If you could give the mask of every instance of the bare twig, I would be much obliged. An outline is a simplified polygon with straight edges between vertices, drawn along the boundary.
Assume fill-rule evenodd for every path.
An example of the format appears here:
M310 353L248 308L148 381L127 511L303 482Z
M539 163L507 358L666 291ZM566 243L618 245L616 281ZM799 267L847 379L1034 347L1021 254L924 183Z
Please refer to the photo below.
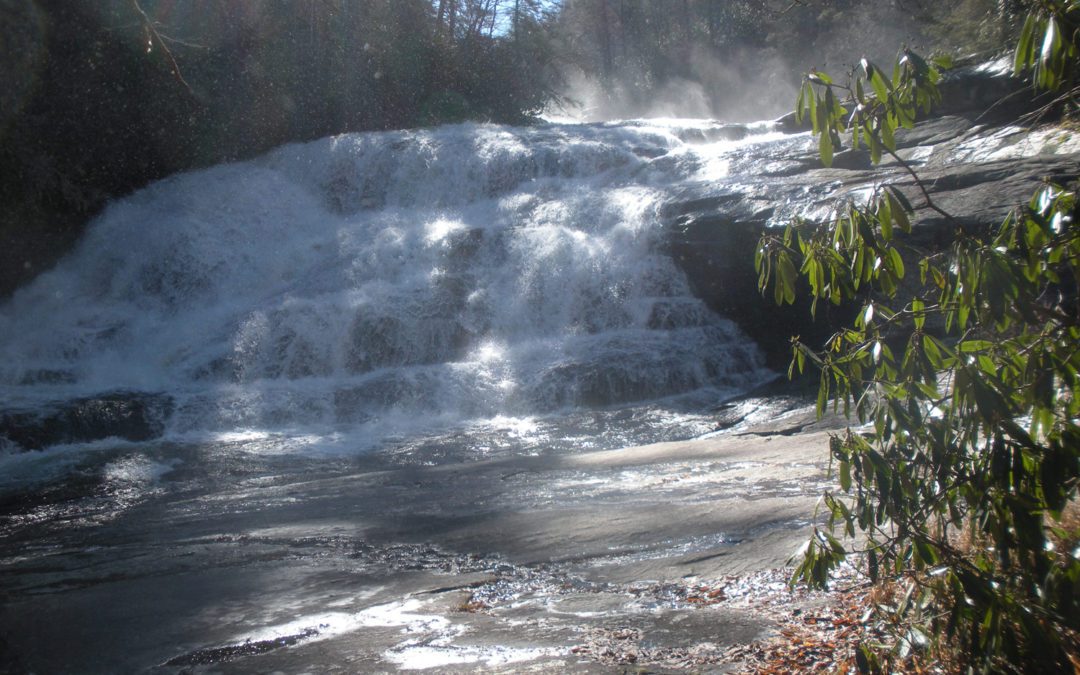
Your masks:
M777 15L780 16L785 15L796 7L804 4L799 0L794 0L784 9L777 12Z
M1037 125L1055 106L1068 101L1074 101L1077 95L1080 95L1080 87L1070 89L1063 94L1050 101L1036 110L1026 114L1020 118L1023 123L1033 125Z
M139 18L145 35L147 39L147 51L151 50L155 44L162 50L168 62L172 74L185 88L194 97L195 92L183 76L176 60L163 37L156 28L155 23L146 13L140 5L138 0L130 0L133 9Z
M1028 89L1024 88L1018 90L999 99L984 110L979 116L975 118L974 122L978 122L996 108L1014 98L1024 94L1029 95L1031 93Z
M190 42L188 41L173 37L163 33L159 33L159 37L165 41L180 45L187 48L196 49L209 50L210 46Z
M936 205L932 199L925 185L922 180L909 163L897 155L895 151L889 149L882 144L885 151L891 157L910 175L922 194L926 202L927 207L941 215L949 221L954 222L956 218Z

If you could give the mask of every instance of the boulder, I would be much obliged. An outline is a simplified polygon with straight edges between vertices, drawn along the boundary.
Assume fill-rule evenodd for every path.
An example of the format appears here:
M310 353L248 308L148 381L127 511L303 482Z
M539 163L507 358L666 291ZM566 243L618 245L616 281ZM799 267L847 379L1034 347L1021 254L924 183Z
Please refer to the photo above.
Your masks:
M865 150L847 150L837 154L832 168L821 166L815 140L803 132L732 156L727 178L689 184L671 199L664 211L668 250L686 273L695 292L714 310L738 322L765 350L770 367L786 370L790 356L790 338L796 335L817 344L851 316L852 309L820 304L818 320L811 323L807 303L779 308L758 293L753 261L758 239L767 228L780 227L795 218L825 223L836 205L852 200L863 203L876 185L897 185L914 205L912 245L929 252L948 244L957 228L976 230L997 227L1013 209L1026 202L1046 179L1064 183L1080 175L1080 142L1067 130L1050 126L1032 130L1001 122L1003 110L1011 113L1004 118L1013 120L1022 106L999 104L994 115L981 117L975 112L1010 92L1015 99L1018 85L991 68L969 68L945 80L943 113L897 134L897 159L886 157L874 168ZM928 205L923 188L937 206L954 217L946 218ZM794 120L781 121L778 128L790 128Z
M14 411L0 414L0 446L13 445L16 450L39 450L52 445L92 441L113 437L134 441L144 441L159 437L164 431L165 423L173 410L173 401L168 395L125 392L114 392L103 395L66 401L32 411Z

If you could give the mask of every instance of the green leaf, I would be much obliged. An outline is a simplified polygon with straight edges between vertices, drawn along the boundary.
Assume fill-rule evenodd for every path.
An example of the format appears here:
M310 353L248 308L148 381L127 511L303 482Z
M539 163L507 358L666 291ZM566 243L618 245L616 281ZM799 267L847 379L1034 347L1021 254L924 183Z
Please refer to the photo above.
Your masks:
M893 248L888 249L889 268L896 276L898 278L903 278L905 275L905 269L903 261L897 249Z
M936 267L931 267L930 271L933 278L936 286L940 289L944 289L946 285L946 280L944 274Z
M1040 60L1044 68L1049 68L1051 63L1056 59L1057 55L1061 48L1061 32L1056 18L1052 16L1047 21L1040 56Z
M864 126L864 133L869 145L871 157L871 162L876 165L880 163L882 151L881 143L877 134L872 132L869 126Z
M793 304L795 297L794 293L797 281L797 272L790 258L787 254L782 254L778 262L779 270L779 274L783 281L783 300L789 304Z
M827 167L831 167L833 159L833 145L830 130L826 129L820 134L819 145L819 153L823 164Z
M912 310L914 314L914 324L916 329L920 330L924 327L925 321L925 316L924 312L925 306L922 300L918 298L914 298L912 302Z
M882 201L878 212L879 220L879 224L881 228L883 237L886 242L890 242L893 237L893 222L888 202Z
M832 552L837 556L845 556L846 551L842 544L830 533L826 531L821 532L825 537Z
M915 102L909 101L902 101L895 106L895 117L897 125L909 129L914 128L916 120L916 113ZM925 106L928 107L928 101Z
M937 562L938 558L934 549L930 544L921 538L917 538L913 541L918 554L923 563L928 566L932 566Z
M950 54L939 54L932 57L931 62L938 68L942 70L951 70L954 66L954 60Z
M891 214L897 225L900 229L906 233L911 233L911 224L907 213L908 209L898 200L891 191L886 191L886 198L891 207Z
M973 340L964 340L957 345L958 350L963 353L979 353L987 351L993 347L993 343L989 341L972 339Z
M852 268L853 286L857 291L864 277L864 268L867 257L866 248L861 245L856 249L852 263Z
M871 85L875 92L879 101L883 103L887 101L889 97L889 92L892 88L892 84L888 82L879 69L873 68L870 79Z
M888 270L884 270L878 277L878 282L883 292L890 297L894 297L897 289L896 280L893 273Z
M895 126L887 117L880 119L879 128L882 144L889 150L895 152L896 148L895 138L893 132Z
M928 335L922 335L923 350L932 366L936 369L941 369L943 364L941 353L936 340L932 337Z
M834 126L838 126L846 113L844 106L842 106L838 98L834 95L832 90L830 88L827 92L826 100L829 110L832 122Z
M1029 13L1022 27L1014 56L1013 70L1015 75L1020 76L1032 62L1032 53L1033 39L1037 19L1033 13Z
M886 192L892 196L901 206L903 212L908 213L914 212L914 209L911 203L903 192L895 186L886 186L885 188Z

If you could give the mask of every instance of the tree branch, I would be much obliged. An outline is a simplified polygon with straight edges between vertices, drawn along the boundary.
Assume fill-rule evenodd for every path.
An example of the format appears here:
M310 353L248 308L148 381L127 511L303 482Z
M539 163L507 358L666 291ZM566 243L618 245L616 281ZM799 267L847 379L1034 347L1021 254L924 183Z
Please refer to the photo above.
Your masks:
M155 44L162 50L168 62L171 73L194 98L195 92L183 76L175 58L162 36L155 27L154 23L139 4L139 0L130 0L132 8L138 16L147 40L147 52L151 51Z

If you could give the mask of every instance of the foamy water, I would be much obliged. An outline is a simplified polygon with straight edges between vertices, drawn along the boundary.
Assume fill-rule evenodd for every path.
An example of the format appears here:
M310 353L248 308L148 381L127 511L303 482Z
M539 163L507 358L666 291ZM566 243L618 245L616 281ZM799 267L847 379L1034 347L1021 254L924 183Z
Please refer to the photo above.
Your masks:
M347 135L281 148L261 158L170 177L110 206L90 227L74 253L0 307L0 393L10 410L33 410L54 402L118 391L166 394L165 437L180 440L222 440L238 434L347 435L378 439L496 420L635 404L707 390L723 395L754 385L767 376L757 351L731 322L714 314L692 294L682 273L663 251L660 209L679 182L721 171L725 154L739 143L707 139L708 124L670 120L616 125L551 125L528 129L467 124L430 130Z

